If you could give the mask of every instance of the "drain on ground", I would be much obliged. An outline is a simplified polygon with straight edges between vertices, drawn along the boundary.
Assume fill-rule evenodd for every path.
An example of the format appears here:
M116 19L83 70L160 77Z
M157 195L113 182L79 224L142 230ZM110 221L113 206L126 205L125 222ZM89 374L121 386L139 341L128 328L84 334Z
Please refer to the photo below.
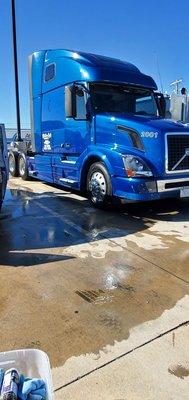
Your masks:
M94 302L103 297L103 299L106 294L106 292L100 289L99 290L89 291L84 291L76 290L78 291L74 292L86 301L90 303Z
M112 290L104 290L100 289L96 290L89 290L91 291L85 290L77 290L74 292L78 295L84 300L90 303L102 303L112 301L112 300L114 296L114 291L120 291L126 293L130 292L134 292L135 290L132 286L126 285L122 285L118 283Z

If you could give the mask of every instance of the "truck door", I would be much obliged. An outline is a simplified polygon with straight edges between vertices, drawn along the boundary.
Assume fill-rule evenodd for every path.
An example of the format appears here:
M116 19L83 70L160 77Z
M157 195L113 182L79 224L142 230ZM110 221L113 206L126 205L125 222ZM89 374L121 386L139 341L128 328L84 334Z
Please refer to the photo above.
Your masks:
M59 179L62 175L61 155L63 151L63 143L65 143L65 116L64 93L64 88L63 86L50 91L49 91L43 95L42 112L42 135L41 139L42 143L42 155L35 156L38 164L38 176L46 181L54 182L59 183Z
M87 147L90 143L91 139L91 123L87 115L87 102L88 100L86 91L82 85L73 85L65 87L65 117L64 134L62 138L61 149L61 156L59 160L61 164L62 175L61 177L55 176L55 180L58 184L57 177L61 183L70 186L77 186L79 179L79 173L80 167L79 158L86 150L87 152Z

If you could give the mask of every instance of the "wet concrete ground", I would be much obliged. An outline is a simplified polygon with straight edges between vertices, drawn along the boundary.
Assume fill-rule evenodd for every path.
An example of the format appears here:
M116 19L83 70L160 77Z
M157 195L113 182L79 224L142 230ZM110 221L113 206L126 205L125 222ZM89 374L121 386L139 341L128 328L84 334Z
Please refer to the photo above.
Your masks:
M107 346L128 339L132 329L150 321L158 320L166 310L170 310L189 293L189 200L175 201L129 206L121 210L115 209L106 212L92 208L87 199L36 181L24 182L19 179L10 179L0 221L0 316L1 330L0 351L21 348L40 348L48 353L53 368L60 367L70 358L90 353L97 354Z

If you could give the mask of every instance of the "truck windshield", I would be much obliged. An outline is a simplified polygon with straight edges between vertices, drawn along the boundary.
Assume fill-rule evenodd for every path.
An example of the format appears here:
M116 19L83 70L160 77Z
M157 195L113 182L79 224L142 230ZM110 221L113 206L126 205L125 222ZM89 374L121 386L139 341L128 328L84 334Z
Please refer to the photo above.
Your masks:
M93 108L95 114L104 112L117 113L130 113L135 115L148 116L159 116L158 110L153 91L149 89L138 88L129 86L122 85L102 84L91 84L90 88Z

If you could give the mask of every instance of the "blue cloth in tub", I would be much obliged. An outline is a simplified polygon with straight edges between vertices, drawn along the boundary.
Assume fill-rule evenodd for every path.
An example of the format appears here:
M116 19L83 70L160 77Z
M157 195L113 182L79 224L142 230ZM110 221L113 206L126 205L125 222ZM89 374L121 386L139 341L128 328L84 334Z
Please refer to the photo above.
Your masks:
M21 375L18 389L18 396L20 400L45 400L46 398L47 393L46 392L46 387L44 381L40 379L35 378L31 379L23 376L24 375Z

